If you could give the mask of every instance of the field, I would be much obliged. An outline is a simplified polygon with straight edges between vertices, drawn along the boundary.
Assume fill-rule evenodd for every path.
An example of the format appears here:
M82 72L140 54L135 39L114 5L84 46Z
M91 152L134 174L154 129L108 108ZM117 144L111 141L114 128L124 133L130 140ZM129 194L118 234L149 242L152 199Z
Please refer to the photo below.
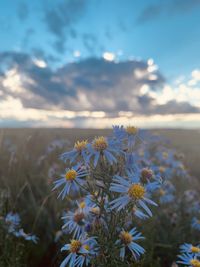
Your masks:
M61 200L57 200L57 196L56 192L52 192L53 182L62 173L64 165L59 159L59 155L73 146L74 142L78 140L86 139L90 140L96 136L106 135L110 134L110 130L76 129L0 129L0 177L1 203L0 210L2 218L11 210L20 214L22 221L22 225L25 231L36 234L39 238L38 244L33 244L29 242L22 242L18 245L16 238L10 237L1 230L0 253L0 266L32 266L36 267L59 266L61 258L59 251L63 238L60 231L62 224L61 218L62 213L67 207ZM173 130L152 130L151 132L161 135L167 138L170 142L169 146L184 154L183 161L190 174L194 179L195 187L199 186L198 180L200 176L200 130ZM177 248L169 248L170 244L170 238L175 238L171 235L164 245L167 251L165 261L156 259L154 264L147 267L168 266L173 262L174 255L177 251ZM4 245L4 238L6 237L8 241L6 247ZM183 242L186 233L179 239ZM163 253L161 245L159 256ZM194 239L193 234L191 234L191 239ZM190 242L188 236L186 241ZM145 262L143 266L147 266Z

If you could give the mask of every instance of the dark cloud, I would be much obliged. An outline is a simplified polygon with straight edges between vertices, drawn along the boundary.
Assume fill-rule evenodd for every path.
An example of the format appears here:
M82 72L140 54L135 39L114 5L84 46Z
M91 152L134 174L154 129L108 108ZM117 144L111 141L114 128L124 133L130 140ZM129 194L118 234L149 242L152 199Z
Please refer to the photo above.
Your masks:
M141 95L141 87L145 85L158 90L162 87L165 82L164 78L158 71L154 73L154 79L152 79L152 74L147 71L148 66L146 62L142 61L129 61L117 63L105 61L104 59L91 58L83 60L79 62L70 63L54 71L48 67L42 68L37 60L30 58L28 55L20 53L7 53L0 53L1 68L0 71L0 89L4 95L10 95L15 98L20 99L24 107L29 108L54 110L58 110L62 109L74 111L105 111L108 116L116 116L119 111L129 111L134 113L147 115L154 114L196 113L200 110L192 106L188 103L179 103L175 101L170 101L164 105L160 105L151 97L147 94ZM6 76L5 71L14 68L16 73L20 74L23 91L15 90L9 87L9 85L5 86L4 80Z
M86 0L68 0L64 1L64 0L60 3L59 3L53 8L45 10L44 20L46 24L49 31L55 36L56 40L54 44L54 46L59 53L62 53L65 49L65 43L68 37L76 38L77 34L74 24L76 23L83 14L86 4Z
M149 5L145 8L144 8L140 14L137 19L137 23L140 24L142 24L155 19L161 15L168 15L166 16L180 14L189 12L193 9L198 7L199 9L200 7L200 0L170 0L168 1L159 1L158 3Z
M200 109L191 105L190 103L186 102L181 102L181 103L174 100L172 101L170 101L163 105L158 105L154 111L154 113L163 114L174 114L181 113L179 114L190 113L199 113L200 111Z

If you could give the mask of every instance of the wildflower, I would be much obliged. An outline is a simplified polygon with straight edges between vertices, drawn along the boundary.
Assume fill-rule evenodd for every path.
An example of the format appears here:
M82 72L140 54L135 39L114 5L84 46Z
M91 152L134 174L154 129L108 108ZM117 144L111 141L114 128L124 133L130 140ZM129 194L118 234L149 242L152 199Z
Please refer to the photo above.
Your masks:
M65 245L62 247L61 251L69 251L69 252L68 256L64 259L60 266L60 267L64 267L68 265L68 263L70 267L76 267L74 266L82 267L85 262L87 267L90 260L90 256L92 256L94 251L93 250L96 244L96 242L94 238L87 238L89 239L84 238L80 238L78 239L72 239L70 243ZM91 250L90 251L90 246L93 249Z
M193 254L189 253L184 253L184 254L177 256L181 259L180 260L176 262L178 263L189 266L190 267L200 267L200 262Z
M84 231L85 224L85 220L86 216L84 212L80 211L76 211L74 212L68 211L62 218L65 222L66 223L62 226L62 230L63 229L67 228L71 234L72 233L73 233L73 237L80 237L80 236Z
M192 220L192 224L191 224L193 229L199 230L200 232L200 219L197 219L195 216Z
M63 219L65 223L62 228L62 229L66 229L66 227L69 231L69 233L73 233L73 237L75 238L79 237L84 233L86 225L87 225L87 219L89 214L90 208L89 206L86 206L86 202L83 201L79 203L77 201L78 208L73 212L69 211L61 218Z
M106 138L102 136L99 137L97 137L93 140L92 144L88 144L87 149L88 147L88 159L91 159L89 158L94 157L94 166L96 167L97 164L100 157L100 156L104 156L109 163L112 164L118 162L113 154L117 154L116 155L120 153L119 146L118 148L117 142L111 139Z
M5 222L8 227L8 232L16 237L21 237L28 241L31 241L36 244L38 240L38 238L34 235L25 233L23 229L21 228L20 227L21 220L19 214L17 213L10 212L6 215L5 220Z
M186 243L182 245L181 244L180 249L181 253L192 253L192 254L200 256L200 245L196 246L194 246L191 244Z
M147 203L151 205L157 206L157 204L145 196L148 194L148 188L144 185L140 183L140 180L138 176L134 176L134 175L128 177L128 179L116 175L113 179L113 183L111 183L110 191L116 192L121 194L121 196L114 200L110 202L111 208L112 209L117 209L118 211L126 207L129 203L137 206L137 207L140 206L140 208L144 209L148 216L152 216L152 213L146 204Z
M34 235L25 233L23 229L19 229L21 230L15 232L14 235L17 237L21 237L28 241L32 241L33 243L37 244L38 240L38 239L39 238Z
M116 242L116 244L121 246L120 251L120 257L123 261L124 260L126 248L128 248L131 252L135 259L137 259L140 255L144 253L145 251L141 246L134 242L138 240L144 239L144 238L141 234L136 231L136 228L133 228L130 232L123 230L120 233L119 238Z
M84 246L84 250L85 248L88 252L87 254L79 255L77 259L76 258L76 263L75 263L77 266L78 267L84 266L83 265L85 261L85 265L88 266L92 258L93 257L97 255L98 254L97 243L95 239L93 238L89 239L88 241Z
M72 150L68 152L66 152L61 155L61 159L63 159L65 161L69 160L71 164L72 163L76 161L75 160L79 159L77 158L81 156L83 158L84 162L86 162L87 156L87 147L88 141L86 140L81 140L83 141L79 141L75 142L73 150Z
M63 185L64 185L63 189L61 191L58 196L58 199L61 195L62 199L64 199L66 195L69 195L71 190L74 191L78 191L81 185L83 185L84 181L83 179L87 174L87 172L82 166L78 165L77 165L70 169L66 169L66 173L61 176L63 177L53 183L55 184L55 185L53 189L54 190Z
M9 212L6 216L5 219L5 221L8 226L8 232L10 233L15 232L16 228L19 227L21 221L20 217L18 213Z
M162 187L158 190L159 198L160 203L165 204L170 203L174 200L175 196L174 197L175 188L171 182L169 181L167 181L163 183Z
M113 126L113 133L114 135L120 142L125 141L127 144L127 148L133 148L134 145L137 139L139 139L141 140L139 132L139 129L134 126L128 126L125 128L122 126Z

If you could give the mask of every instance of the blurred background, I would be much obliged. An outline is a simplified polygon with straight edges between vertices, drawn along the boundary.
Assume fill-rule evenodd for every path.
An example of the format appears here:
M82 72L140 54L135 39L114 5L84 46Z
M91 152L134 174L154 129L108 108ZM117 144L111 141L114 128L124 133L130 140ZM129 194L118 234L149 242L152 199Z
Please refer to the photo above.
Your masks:
M135 0L59 0L55 1L47 0L24 1L20 0L0 0L0 9L0 127L54 127L101 128L110 127L114 124L133 124L140 127L167 128L200 128L200 121L200 0L170 0L166 1L152 0L147 1Z

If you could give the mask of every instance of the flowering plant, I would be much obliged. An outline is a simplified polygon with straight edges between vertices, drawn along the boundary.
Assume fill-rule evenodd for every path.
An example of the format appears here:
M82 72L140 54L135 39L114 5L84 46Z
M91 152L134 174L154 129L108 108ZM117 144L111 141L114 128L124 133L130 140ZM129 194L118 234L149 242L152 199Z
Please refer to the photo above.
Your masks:
M60 190L58 196L64 199L69 199L73 200L72 210L66 212L62 218L64 222L63 227L66 233L71 234L71 241L63 246L61 251L67 251L66 256L60 267L69 266L132 266L133 262L139 261L140 257L145 251L140 243L144 238L141 233L137 230L136 226L139 220L144 220L152 216L151 208L158 206L152 199L152 193L161 186L161 180L159 175L155 175L153 170L149 168L144 168L134 160L134 149L142 139L142 134L137 128L130 126L126 128L117 126L113 126L113 134L109 137L98 136L90 143L86 140L76 142L72 151L65 153L61 155L62 160L70 165L60 179L55 182L54 190Z

